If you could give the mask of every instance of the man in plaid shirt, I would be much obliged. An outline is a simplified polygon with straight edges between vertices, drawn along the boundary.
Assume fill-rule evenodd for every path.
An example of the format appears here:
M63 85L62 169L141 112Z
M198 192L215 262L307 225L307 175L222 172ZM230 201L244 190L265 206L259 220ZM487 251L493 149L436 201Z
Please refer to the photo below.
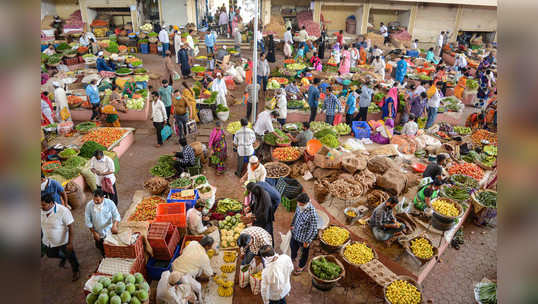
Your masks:
M333 125L335 115L335 111L337 108L337 112L341 112L342 108L340 102L337 97L333 94L332 89L330 86L327 89L328 96L327 96L323 105L323 108L326 112L326 122L331 125Z
M272 237L267 231L260 227L255 226L251 226L243 230L238 238L237 243L240 248L240 252L241 256L244 256L241 265L248 265L252 260L255 256L259 256L259 249L265 245L272 246Z
M180 144L183 148L182 152L177 152L174 159L177 161L175 165L175 169L179 172L177 173L180 174L188 168L194 166L195 162L195 154L193 149L189 144L188 146L186 138L180 138L180 141L179 139Z
M302 193L296 198L297 202L297 208L291 224L292 238L290 242L291 252L291 258L294 262L297 256L299 248L302 248L302 253L298 267L295 271L295 275L299 274L304 270L309 254L310 245L317 234L317 226L318 222L316 210L310 202L309 196L305 193Z

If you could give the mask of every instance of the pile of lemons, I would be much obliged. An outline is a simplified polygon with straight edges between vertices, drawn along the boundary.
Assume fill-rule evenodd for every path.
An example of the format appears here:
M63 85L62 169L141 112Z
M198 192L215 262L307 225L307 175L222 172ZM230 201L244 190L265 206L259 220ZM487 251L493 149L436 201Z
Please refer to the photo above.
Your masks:
M414 255L420 258L425 259L430 259L433 255L433 248L429 241L427 239L423 238L418 238L411 241L411 249Z
M455 207L453 203L450 202L445 200L440 199L435 201L432 204L434 210L439 213L446 216L453 217L458 216L459 214L459 210Z
M421 303L421 294L415 286L404 280L396 280L387 287L386 292L386 296L388 300L389 300L391 304L417 304Z
M336 226L332 226L323 231L322 236L323 241L328 244L332 246L339 246L349 239L350 233L346 229Z
M372 249L368 247L365 243L359 243L357 242L346 246L344 250L344 255L347 260L352 263L358 265L364 264L371 261L375 257Z

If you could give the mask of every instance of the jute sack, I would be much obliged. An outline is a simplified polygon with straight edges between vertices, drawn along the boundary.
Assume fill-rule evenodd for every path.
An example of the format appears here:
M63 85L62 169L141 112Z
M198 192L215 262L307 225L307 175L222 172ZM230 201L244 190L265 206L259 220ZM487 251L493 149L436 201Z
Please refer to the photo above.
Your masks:
M79 185L71 181L67 183L65 187L65 191L67 195L69 205L71 206L73 210L84 204L85 200L85 195L83 191Z

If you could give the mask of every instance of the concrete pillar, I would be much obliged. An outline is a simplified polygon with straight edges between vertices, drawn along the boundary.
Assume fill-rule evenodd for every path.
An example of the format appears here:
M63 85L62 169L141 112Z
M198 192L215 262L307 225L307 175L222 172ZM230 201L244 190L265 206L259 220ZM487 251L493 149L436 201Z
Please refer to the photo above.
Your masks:
M195 0L187 0L186 5L187 3L187 22L196 24L196 4Z
M360 30L360 34L367 34L367 31L369 14L371 6L369 3L365 3L363 6L362 11L361 26Z
M408 31L413 38L413 34L415 25L416 17L418 9L418 2L416 5L411 8L410 13L409 23L408 27Z
M457 37L458 32L460 28L462 13L463 15L463 6L461 5L459 5L457 9L456 19L455 22L454 27L452 30L452 32L449 38L449 42L455 42Z
M79 3L79 8L81 12L81 17L82 21L84 24L84 30L86 31L90 31L90 25L88 21L88 16L87 12L86 1L84 0L80 0Z
M159 22L162 27L163 20L162 19L163 14L162 11L162 9L161 0L158 0L158 4L159 16Z
M262 4L262 25L266 25L270 22L271 12L271 0L259 0Z
M321 11L323 2L321 1L315 1L314 4L313 17L313 21L319 23L320 23L321 19Z

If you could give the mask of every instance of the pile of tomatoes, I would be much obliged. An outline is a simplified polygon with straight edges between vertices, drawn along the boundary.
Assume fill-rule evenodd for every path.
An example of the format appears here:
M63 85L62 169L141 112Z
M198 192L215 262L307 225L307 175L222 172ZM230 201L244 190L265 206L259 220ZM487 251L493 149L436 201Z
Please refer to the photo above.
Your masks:
M163 198L154 196L143 199L138 205L136 209L132 216L129 219L129 221L148 221L156 219L157 209L158 205L166 203L166 202Z
M461 174L472 177L478 181L479 181L483 178L484 174L484 172L480 167L475 164L471 163L464 163L462 164L455 164L451 166L448 170L448 171L451 175L457 174Z
M292 161L296 160L300 157L301 153L296 147L280 147L274 149L272 154L275 159L282 161Z
M82 141L83 142L89 141L93 141L98 143L108 148L114 143L120 139L128 131L120 128L116 128L102 127L104 128L93 129L87 134L83 136Z

